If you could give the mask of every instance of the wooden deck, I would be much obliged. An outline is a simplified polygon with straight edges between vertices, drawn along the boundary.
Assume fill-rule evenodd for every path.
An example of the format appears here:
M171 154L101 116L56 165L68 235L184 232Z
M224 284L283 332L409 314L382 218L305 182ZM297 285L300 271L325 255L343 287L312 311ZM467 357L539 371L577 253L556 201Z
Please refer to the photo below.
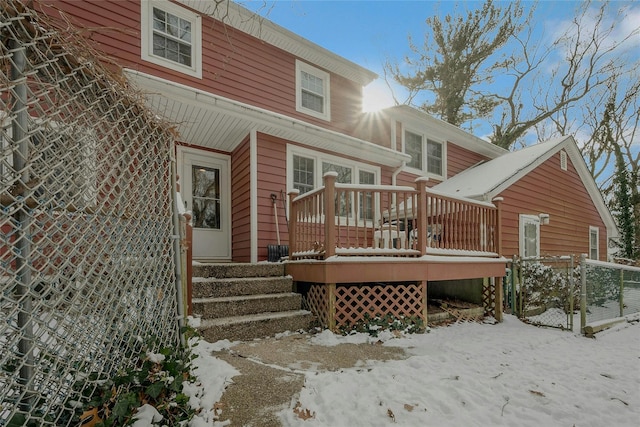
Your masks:
M367 316L387 315L417 317L426 320L428 282L470 279L482 279L485 311L500 320L502 315L502 288L496 285L505 274L507 260L500 256L501 198L492 204L440 194L427 189L425 180L417 179L415 187L381 186L360 186L336 183L336 173L325 174L323 187L301 195L296 192L290 192L289 259L286 263L286 271L295 281L309 287L309 299L313 310L325 325L332 329L361 321Z
M323 283L351 283L379 281L446 280L485 277L503 277L506 260L500 257L501 226L500 199L491 204L436 193L426 188L426 180L418 179L415 187L381 186L359 186L336 183L336 175L330 172L324 176L325 186L299 196L297 192L290 193L289 258L287 269L296 280Z

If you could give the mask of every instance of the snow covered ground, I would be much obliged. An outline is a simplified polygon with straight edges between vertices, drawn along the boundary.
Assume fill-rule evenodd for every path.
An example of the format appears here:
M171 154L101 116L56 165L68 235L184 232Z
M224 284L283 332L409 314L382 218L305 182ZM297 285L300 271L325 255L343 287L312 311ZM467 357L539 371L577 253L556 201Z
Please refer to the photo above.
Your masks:
M362 362L361 366L336 372L307 371L304 390L279 414L284 426L502 426L631 427L640 425L640 322L623 323L598 334L594 340L575 333L526 325L508 314L502 324L463 323L431 329L428 333L397 338L383 333L381 345L404 347L411 356L406 360ZM229 344L221 342L201 346L197 372L204 384L203 390L194 392L204 411L189 424L195 427L226 425L215 421L212 407L222 394L226 383L239 373L227 364L208 355L211 349ZM344 337L325 331L311 338L315 343L329 346L344 342L370 342L375 339L363 334Z

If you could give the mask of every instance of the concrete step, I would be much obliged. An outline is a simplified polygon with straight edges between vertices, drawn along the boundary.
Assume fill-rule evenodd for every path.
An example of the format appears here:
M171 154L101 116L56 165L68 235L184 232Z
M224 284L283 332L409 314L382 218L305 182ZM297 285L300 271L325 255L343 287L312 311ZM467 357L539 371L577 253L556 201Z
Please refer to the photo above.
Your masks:
M201 263L195 262L192 266L193 270L192 277L215 278L236 278L241 277L245 278L252 277L268 277L285 276L285 265L281 263L234 263Z
M196 277L195 274L192 278L192 286L193 298L218 298L245 295L270 294L275 293L291 292L293 288L292 278L288 276L255 277L217 278L210 278Z
M243 340L243 341L270 336L288 331L307 330L313 326L314 317L309 311L303 310L293 310L279 313L270 312L251 315L202 320L199 329L202 335L207 341L212 342L224 339L232 341Z
M200 298L192 300L193 313L200 316L204 319L212 319L237 316L241 316L269 312L279 312L300 310L303 299L300 294L289 292L287 293L252 295L234 296L218 298Z

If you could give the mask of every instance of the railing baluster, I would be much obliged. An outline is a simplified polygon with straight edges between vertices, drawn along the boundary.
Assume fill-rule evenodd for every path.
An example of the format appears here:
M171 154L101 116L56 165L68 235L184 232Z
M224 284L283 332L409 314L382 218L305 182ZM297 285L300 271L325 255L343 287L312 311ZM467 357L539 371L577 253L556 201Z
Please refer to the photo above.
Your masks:
M372 248L377 238L386 243L384 250L375 250L374 255L402 255L401 250L412 250L407 255L413 256L424 254L429 250L436 254L446 250L460 250L499 253L501 243L499 202L495 205L443 195L428 189L425 179L418 179L414 190L403 187L381 186L359 186L335 183L336 175L325 174L325 187L300 195L294 192L290 193L291 241L289 245L292 259L321 255L320 251L324 248L324 257L334 256L337 247L341 251L339 255L350 254L344 250Z

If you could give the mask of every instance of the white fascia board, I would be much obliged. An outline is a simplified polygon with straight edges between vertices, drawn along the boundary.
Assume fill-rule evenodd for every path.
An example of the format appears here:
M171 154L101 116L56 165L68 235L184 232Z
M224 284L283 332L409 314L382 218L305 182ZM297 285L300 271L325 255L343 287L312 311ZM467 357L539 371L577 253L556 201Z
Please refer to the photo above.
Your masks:
M413 128L424 129L428 135L440 140L447 141L476 153L483 155L492 159L508 153L509 151L474 135L458 127L430 115L413 107L405 105L390 107L382 111L386 112L390 117Z
M618 230L612 215L605 202L603 197L582 156L573 137L567 136L554 145L549 148L546 152L505 180L482 197L486 200L491 200L527 174L539 166L561 150L564 149L567 153L590 197L601 217L607 229L608 238L614 238L618 236Z

